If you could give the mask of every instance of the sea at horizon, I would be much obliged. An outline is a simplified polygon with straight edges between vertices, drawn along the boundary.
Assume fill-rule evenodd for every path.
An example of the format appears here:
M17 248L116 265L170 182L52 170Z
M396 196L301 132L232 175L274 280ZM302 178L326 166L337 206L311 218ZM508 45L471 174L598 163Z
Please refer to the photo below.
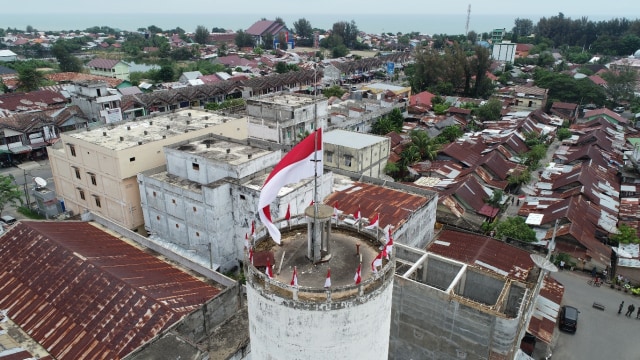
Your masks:
M106 26L122 30L134 31L138 29L153 25L165 30L180 28L192 33L199 24L208 28L219 27L232 30L246 29L261 18L274 19L276 15L250 14L217 14L213 13L173 14L150 13L146 14L81 14L77 13L61 14L0 14L0 27L5 29L9 27L24 30L29 24L35 29L42 31L83 30L95 26ZM378 14L327 14L295 15L285 14L281 16L289 28L293 28L293 23L303 17L307 19L314 28L330 29L334 22L354 20L359 30L372 34L378 34L382 32L405 33L415 31L425 34L464 34L468 14L464 12L460 14L394 14L390 15ZM529 18L535 25L542 15L520 14L477 15L471 14L469 29L478 33L489 32L497 28L513 29L515 18ZM612 17L602 18L590 18L590 20L607 20ZM555 15L550 13L547 17Z

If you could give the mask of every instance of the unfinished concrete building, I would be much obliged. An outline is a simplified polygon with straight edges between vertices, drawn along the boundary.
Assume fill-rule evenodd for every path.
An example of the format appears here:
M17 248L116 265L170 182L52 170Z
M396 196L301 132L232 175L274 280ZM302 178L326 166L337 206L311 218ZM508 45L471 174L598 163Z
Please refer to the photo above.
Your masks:
M526 330L527 318L533 303L534 286L537 272L530 272L534 267L526 252L514 248L512 253L504 253L500 265L491 257L474 257L472 252L483 254L475 245L463 245L443 240L440 236L430 247L435 251L426 251L399 244L395 245L397 265L393 299L389 359L511 359L518 351L520 342ZM454 252L466 261L443 255Z
M326 128L328 100L324 97L317 97L306 95L287 93L276 93L246 100L246 113L253 118L248 120L248 127L249 137L289 146L297 143L316 128Z
M385 174L385 168L390 152L390 140L388 137L366 134L343 130L333 130L325 134L323 139L324 145L324 163L325 167L331 170L340 170L352 173L356 176L363 175L381 179Z

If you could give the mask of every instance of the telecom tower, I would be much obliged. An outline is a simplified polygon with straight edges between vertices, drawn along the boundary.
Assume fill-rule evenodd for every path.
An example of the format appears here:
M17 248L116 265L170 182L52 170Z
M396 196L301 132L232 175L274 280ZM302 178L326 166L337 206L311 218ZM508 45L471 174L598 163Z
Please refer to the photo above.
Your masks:
M360 225L336 224L333 207L324 205L308 206L304 215L295 217L288 221L282 219L278 225L282 233L281 246L276 245L267 235L256 242L256 250L251 252L252 261L247 257L245 268L252 359L387 359L388 355L394 271L393 255L374 271L372 267L373 261L381 252L383 242L378 239L378 233L360 229ZM297 273L298 286L292 285L294 269ZM267 265L272 266L272 278L265 273ZM359 265L361 282L357 285L355 279Z

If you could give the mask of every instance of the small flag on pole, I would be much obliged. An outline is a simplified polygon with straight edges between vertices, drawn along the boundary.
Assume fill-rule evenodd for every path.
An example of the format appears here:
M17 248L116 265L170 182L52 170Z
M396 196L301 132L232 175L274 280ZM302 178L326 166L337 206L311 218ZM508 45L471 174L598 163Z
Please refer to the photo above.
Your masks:
M314 200L311 200L310 204L309 205L309 206L313 206L315 204Z
M254 254L253 247L250 247L249 250L249 261L253 266L253 256Z
M294 268L292 278L290 285L293 286L298 287L297 269L298 268L294 266Z
M290 208L290 204L288 204L287 210L285 215L285 219L288 221L289 221L291 217Z
M358 266L357 270L354 277L355 284L357 285L361 283L361 262Z
M354 216L354 217L356 221L356 222L360 220L361 216L360 206L359 208L358 206L358 210Z
M254 238L255 238L255 220L253 220L251 224L251 237Z
M324 287L327 288L331 287L331 276L330 269L329 267L327 274L325 282Z
M372 271L375 273L377 273L377 267L381 267L382 266L383 258L386 254L386 252L383 247L383 249L374 259L372 263Z
M267 264L265 272L265 274L269 277L267 278L272 279L273 275L271 266L269 258L267 258Z
M376 215L373 217L368 226L365 226L366 229L374 229L379 226L379 215L377 212Z
M336 219L337 219L339 214L338 208L338 204L337 200L334 204L333 210L333 214L332 217Z
M246 232L245 234L245 247L247 250L250 246L250 243L248 238L248 234Z

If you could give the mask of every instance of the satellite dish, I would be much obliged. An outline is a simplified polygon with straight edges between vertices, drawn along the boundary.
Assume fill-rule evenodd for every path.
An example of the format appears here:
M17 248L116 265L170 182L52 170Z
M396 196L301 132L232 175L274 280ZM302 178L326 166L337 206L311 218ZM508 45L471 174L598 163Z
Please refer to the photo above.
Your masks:
M35 177L34 180L37 185L39 188L46 187L47 183L48 182L44 179L40 177Z
M552 272L557 272L558 268L551 262L544 257L540 255L536 254L531 254L530 257L535 264L542 269L545 270Z

